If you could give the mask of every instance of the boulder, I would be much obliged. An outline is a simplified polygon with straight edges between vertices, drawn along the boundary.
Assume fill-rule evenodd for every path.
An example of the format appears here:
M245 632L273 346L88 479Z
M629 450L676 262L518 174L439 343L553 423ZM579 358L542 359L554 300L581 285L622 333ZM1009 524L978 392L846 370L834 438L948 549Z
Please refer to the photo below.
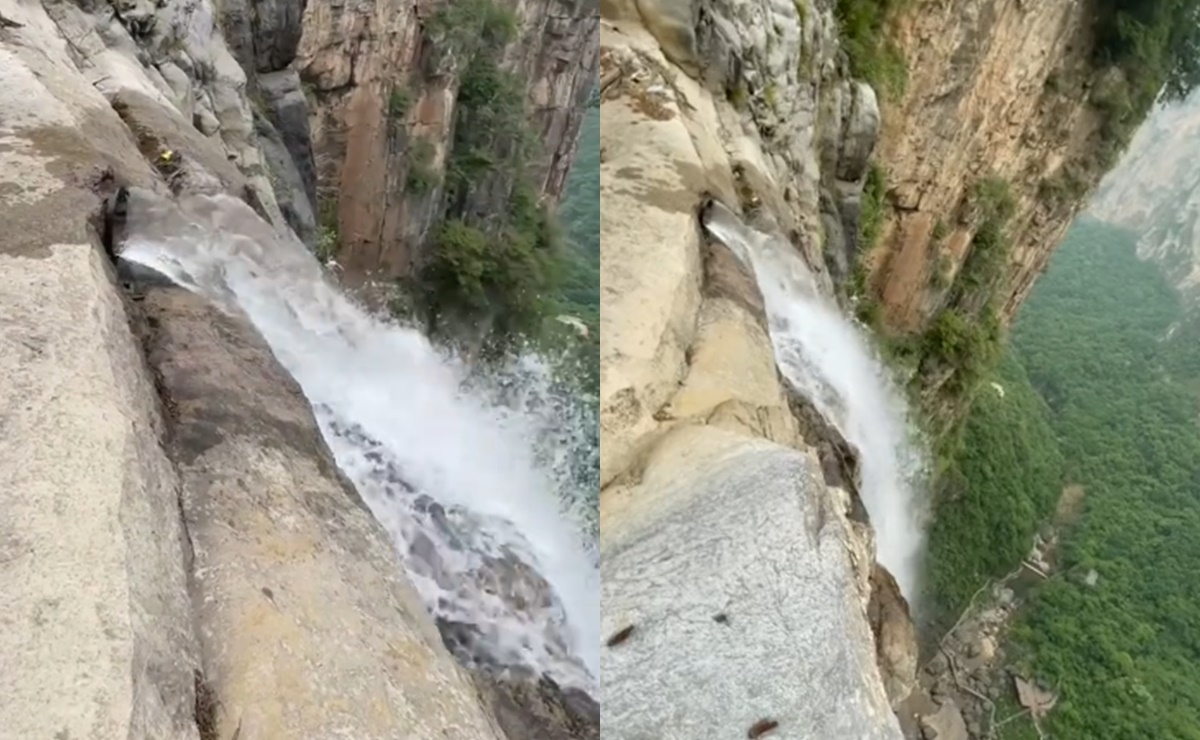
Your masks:
M846 182L857 183L865 177L880 129L880 113L875 92L868 83L847 81L842 83L846 88L846 93L839 98L843 105L842 116L842 133L840 139L840 150L835 174L837 179Z
M921 717L920 724L924 740L967 740L974 735L969 734L966 722L956 704L951 700L946 700L941 705L936 713Z

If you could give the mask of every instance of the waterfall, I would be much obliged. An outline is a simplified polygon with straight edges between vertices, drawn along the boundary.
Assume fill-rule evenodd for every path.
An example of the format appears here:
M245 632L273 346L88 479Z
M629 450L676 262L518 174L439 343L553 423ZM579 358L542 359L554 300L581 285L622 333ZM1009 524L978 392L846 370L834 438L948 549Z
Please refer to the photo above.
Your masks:
M861 461L861 495L877 537L877 559L894 575L904 595L912 602L918 593L919 562L923 538L920 492L927 468L921 445L915 440L907 404L865 331L843 313L820 289L800 255L786 241L750 229L733 213L715 203L705 212L704 224L707 231L753 269L767 311L769 332L779 369L796 390L804 394L859 452Z
M223 195L187 195L173 201L136 189L131 195L120 258L125 264L145 266L231 310L244 311L306 394L337 463L390 534L409 577L439 625L446 643L465 664L504 671L542 674L595 695L599 656L599 576L593 496L579 484L578 461L592 455L571 447L592 444L596 419L552 380L544 362L530 356L514 358L506 371L483 377L414 330L368 313L329 281L324 269L291 232L275 230L241 200Z

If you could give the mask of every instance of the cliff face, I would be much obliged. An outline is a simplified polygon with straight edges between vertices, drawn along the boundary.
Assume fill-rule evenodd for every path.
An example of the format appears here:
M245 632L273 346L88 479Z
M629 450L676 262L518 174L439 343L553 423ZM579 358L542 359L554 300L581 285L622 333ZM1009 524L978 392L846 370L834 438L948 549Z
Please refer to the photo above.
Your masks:
M560 196L575 149L584 104L595 80L597 19L593 8L578 0L523 0L495 5L489 0L467 0L452 4L437 1L351 0L344 2L310 2L305 11L298 66L312 110L314 149L319 180L318 207L324 227L336 237L338 262L351 273L389 278L408 276L421 265L432 229L445 216L474 216L482 221L503 210L518 178L527 177L540 197L552 203ZM466 192L448 193L448 168L459 141L462 156L484 157L503 164L518 144L498 137L463 144L461 133L493 125L465 109L462 83L475 57L490 55L501 69L522 81L520 122L536 140L537 156L508 168L484 166L472 172ZM483 49L499 7L512 13L516 24L510 43ZM484 106L499 107L497 90L485 90Z
M670 737L748 736L773 727L790 738L898 738L900 731L889 705L910 686L915 664L899 654L911 643L906 604L885 609L874 582L874 538L856 500L853 464L842 467L832 449L848 450L845 442L814 432L778 373L756 276L727 247L704 237L700 219L724 218L729 228L743 228L740 215L703 204L711 193L768 232L786 235L809 257L827 291L833 284L822 260L820 234L858 201L878 121L872 92L839 72L832 14L815 3L753 5L706 2L694 8L660 2L602 2L601 63L601 551L603 627L614 638L602 656L604 737L635 738L670 727ZM694 9L700 14L695 47L689 39Z
M1200 143L1200 96L1194 95L1184 102L1158 108L1138 132L1121 162L1104 180L1089 208L1092 216L1132 230L1138 235L1138 255L1159 264L1193 310L1200 302Z
M884 219L877 247L867 255L868 290L879 302L886 329L907 333L923 330L940 311L950 308L976 317L991 300L1002 323L1010 321L1085 198L1113 158L1115 144L1105 126L1105 108L1122 84L1121 70L1094 66L1090 3L1029 3L1016 0L914 3L899 14L889 32L905 62L908 77L902 93L887 99L878 161L885 172ZM1013 205L1004 228L1011 246L999 269L980 280L968 270L988 213L980 203L979 188L1005 183Z
M7 662L0 699L0 724L14 737L184 738L394 737L399 727L420 737L449 736L472 740L599 737L596 704L548 683L468 673L453 659L397 559L393 543L337 469L304 394L245 315L172 285L167 278L118 258L125 244L162 235L249 242L264 250L283 241L305 260L288 227L303 233L311 183L305 104L296 75L286 69L299 34L298 6L226 2L227 18L206 0L159 0L143 3L21 3L0 0L0 284L0 411L6 430L0 449L0 579L6 599L0 650Z

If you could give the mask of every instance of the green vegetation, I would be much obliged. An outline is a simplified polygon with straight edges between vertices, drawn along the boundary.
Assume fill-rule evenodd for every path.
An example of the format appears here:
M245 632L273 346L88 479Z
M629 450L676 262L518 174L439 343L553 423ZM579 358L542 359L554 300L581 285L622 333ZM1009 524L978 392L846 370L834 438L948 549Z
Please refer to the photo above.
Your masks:
M865 259L878 244L884 222L886 211L887 174L881 165L872 161L866 177L860 201L856 247L857 252L850 280L850 293L857 298L856 316L867 326L878 328L879 314L878 304L868 287Z
M600 130L599 110L590 110L582 125L577 155L567 184L564 201L559 211L559 216L567 232L573 258L563 290L565 310L572 315L578 316L593 329L598 330L600 282L599 275L600 247L599 146Z
M599 173L600 157L600 111L590 108L583 122L577 154L567 185L564 200L558 214L567 232L569 261L561 294L561 310L565 313L580 318L589 329L586 341L573 343L578 352L573 355L584 389L598 398L599 389L600 221Z
M1197 397L1185 378L1172 379L1163 369L1186 367L1200 356L1200 345L1182 338L1163 342L1169 325L1183 317L1178 299L1154 266L1136 260L1133 236L1094 222L1077 223L1029 304L1014 339L1032 382L1050 406L1070 476L1087 491L1087 514L1062 551L1065 574L1042 589L1015 636L1024 649L1024 662L1053 685L1061 683L1063 697L1047 728L1058 737L1148 738L1200 738L1200 594L1195 575L1200 565L1200 500L1196 496L1200 458ZM1095 588L1081 584L1079 576L1093 568L1100 576Z
M530 174L539 142L528 122L524 81L499 66L506 45L516 37L517 25L514 13L490 0L450 0L426 23L426 32L437 53L431 55L434 74L440 60L452 57L462 69L455 108L454 135L449 147L444 180L444 218L432 237L430 258L419 276L419 303L430 329L438 332L449 316L461 321L491 320L491 340L497 347L519 338L539 338L557 305L561 284L569 268L558 225L542 203ZM428 192L438 183L429 165L433 148L414 141L408 161L407 186L416 193Z
M1078 483L1086 493L1083 516L1063 533L1056 576L1035 589L1013 632L1012 650L1018 670L1060 690L1061 700L1042 725L1048 737L1135 740L1150 738L1200 738L1200 513L1200 397L1200 327L1185 323L1167 340L1169 329L1185 318L1180 302L1157 268L1136 259L1134 237L1112 227L1083 219L1074 226L1025 307L1012 335L1012 348L993 377L1006 389L1004 399L981 386L944 478L943 496L931 534L931 580L938 602L950 611L989 577L1015 567L1033 529L1048 518L1060 482ZM999 738L1031 737L1028 721L1004 726ZM1099 579L1088 587L1085 576L1094 570Z
M456 55L473 56L482 52L496 53L517 36L517 19L511 10L491 0L451 0L440 5L438 10L425 24L426 31L442 51Z
M950 231L949 226L942 219L938 219L935 223L931 235L931 239L934 243L938 243L945 239L949 235Z
M1112 165L1161 92L1166 100L1181 100L1200 83L1200 0L1098 0L1094 7L1096 37L1095 64L1111 71L1094 85L1092 101L1105 115L1102 132L1103 145L1097 149L1097 164L1106 169Z
M410 143L407 155L407 164L406 187L408 191L420 194L428 193L436 187L439 183L438 173L432 167L435 151L433 143L424 138L417 138Z
M893 14L902 7L905 0L838 0L836 10L841 32L841 44L849 59L853 75L868 82L880 93L881 97L903 95L908 77L906 63L900 51L891 39L887 37L886 27Z
M1087 193L1089 187L1086 179L1070 167L1065 167L1053 176L1045 179L1039 184L1038 199L1055 207L1067 205L1072 206L1082 202Z
M956 308L943 309L922 336L919 346L923 371L930 374L949 371L948 376L939 389L939 398L955 400L967 398L1000 358L1003 335L998 317L994 309L989 304L976 316Z
M874 249L878 244L884 221L886 210L887 173L879 163L871 162L862 191L858 230L858 251L860 255L865 255Z
M318 230L317 241L314 251L315 256L323 263L332 260L336 256L340 242L339 224L336 199L328 198L320 203L318 217Z
M392 90L388 100L388 113L390 118L394 121L398 121L404 117L411 108L414 101L411 93L408 89L401 87L397 87Z
M437 329L436 318L448 309L473 315L492 315L497 337L538 336L542 322L555 306L551 287L560 283L563 266L556 223L536 202L536 197L528 186L518 183L508 200L504 226L495 235L461 219L449 219L442 224L433 243L434 258L423 273L421 283L424 302L434 318L433 329Z
M1200 4L1194 0L1099 0L1095 6L1097 40L1096 53L1101 62L1115 63L1123 69L1128 79L1131 101L1144 113L1161 89L1168 99L1181 100L1200 83Z
M738 79L728 83L725 91L726 99L736 110L743 111L748 101L749 95L744 80Z
M976 392L967 421L946 445L935 503L937 516L929 532L929 561L928 586L934 596L935 613L931 615L937 634L952 624L975 591L989 579L1004 576L1027 553L1037 528L1048 518L1061 489L1062 460L1049 419L1049 411L1042 399L1034 392L1019 362L1009 353Z
M1010 258L1011 245L1006 233L1008 223L1015 211L1015 203L1006 180L995 177L987 177L978 182L970 194L969 207L975 214L977 224L968 255L949 292L947 303L923 334L917 346L920 354L921 379L940 378L935 399L925 410L935 424L935 437L943 434L957 420L944 418L943 408L955 413L973 393L980 381L994 368L1000 357L1003 332L992 298L996 283L1003 277Z
M972 195L973 207L979 211L978 225L972 240L969 254L959 275L958 286L960 291L991 291L996 281L1002 277L1008 265L1012 246L1006 234L1006 229L1016 207L1007 182L997 177L987 177L977 184Z

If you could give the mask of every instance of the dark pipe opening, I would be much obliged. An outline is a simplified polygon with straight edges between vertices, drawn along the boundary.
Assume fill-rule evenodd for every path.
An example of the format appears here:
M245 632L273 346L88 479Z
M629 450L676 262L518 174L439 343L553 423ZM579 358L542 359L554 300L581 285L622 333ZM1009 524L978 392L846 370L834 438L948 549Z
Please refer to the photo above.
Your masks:
M105 199L103 225L101 232L101 238L106 253L112 261L116 264L118 256L116 251L123 229L127 213L129 193L127 187L121 186Z
M697 218L701 226L705 224L717 199L710 193L706 191L700 194L700 199L697 210Z

